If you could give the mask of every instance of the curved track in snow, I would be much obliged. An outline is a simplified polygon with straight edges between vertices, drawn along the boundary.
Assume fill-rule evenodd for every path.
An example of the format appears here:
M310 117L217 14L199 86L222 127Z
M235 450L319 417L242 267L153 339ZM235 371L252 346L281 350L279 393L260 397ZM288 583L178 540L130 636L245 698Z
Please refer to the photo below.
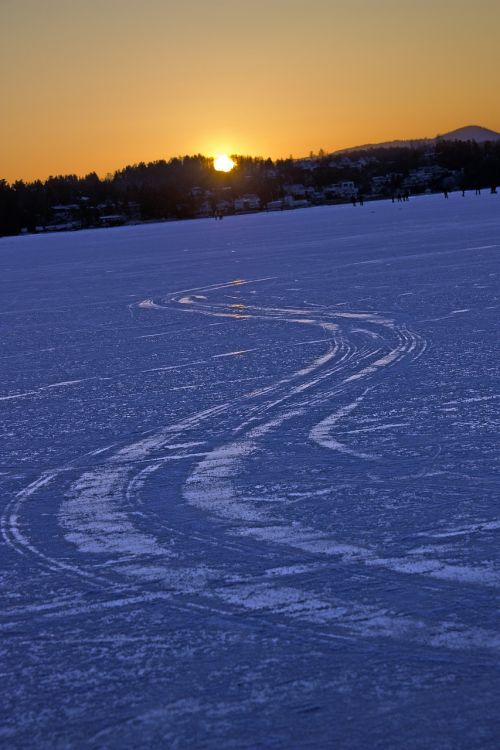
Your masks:
M136 306L152 315L167 315L174 309L193 315L264 322L268 326L306 326L319 332L325 342L324 352L266 386L246 391L227 402L205 409L134 441L98 450L43 475L20 492L2 513L2 538L18 553L32 556L38 566L80 578L109 591L104 607L141 603L152 597L177 598L189 607L189 596L202 597L210 608L232 608L319 626L330 625L329 637L387 637L461 649L478 647L500 649L500 634L442 621L428 623L393 612L389 606L376 606L336 595L302 581L305 574L320 575L329 559L347 570L388 571L393 575L455 580L488 587L500 588L500 576L494 570L450 564L429 553L391 556L379 545L367 545L320 523L304 522L296 511L290 516L290 504L315 495L314 456L323 462L327 451L356 461L361 476L385 459L377 440L379 434L402 425L389 421L348 431L351 437L338 435L347 417L356 427L356 415L371 392L392 372L397 380L398 367L412 365L425 353L426 341L402 323L382 313L350 312L309 304L303 307L267 307L224 298L225 290L253 283L237 280L158 299L145 300ZM32 502L54 482L59 490L58 532L74 552L68 560L58 558L33 540L30 530ZM181 465L185 478L178 502L196 516L196 530L186 531L166 504L161 512L148 506L149 481L170 473L174 465ZM282 450L292 451L307 444L314 457L293 467L302 487L293 500L258 481L264 467L280 459ZM291 553L305 556L301 564L270 566L263 578L244 566L250 544L253 557L267 554L283 560ZM42 609L43 614L71 613L86 608L78 599L64 600ZM321 490L333 505L343 486L335 476L332 485ZM217 425L221 434L215 442L205 441L205 426ZM369 450L358 447L355 433L369 433ZM164 590L142 594L145 583L159 583ZM214 356L239 357L251 349ZM204 550L202 562L193 552L200 544Z

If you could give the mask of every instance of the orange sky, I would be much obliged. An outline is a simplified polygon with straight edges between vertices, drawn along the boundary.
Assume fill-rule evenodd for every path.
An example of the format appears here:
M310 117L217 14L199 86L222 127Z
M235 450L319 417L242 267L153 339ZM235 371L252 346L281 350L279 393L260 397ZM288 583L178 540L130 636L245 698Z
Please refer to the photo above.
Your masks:
M468 124L479 124L500 131L500 0L182 0L0 0L0 179L44 178L51 174L97 172L102 175L126 164L200 152L210 155L221 152L281 157L392 139L430 136Z

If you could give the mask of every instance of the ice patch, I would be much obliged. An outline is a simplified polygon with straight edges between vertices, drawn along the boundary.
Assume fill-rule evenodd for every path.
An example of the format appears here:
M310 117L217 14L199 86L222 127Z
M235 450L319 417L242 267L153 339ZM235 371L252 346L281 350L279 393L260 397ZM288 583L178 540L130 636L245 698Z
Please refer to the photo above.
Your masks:
M59 519L67 541L77 546L81 553L99 553L127 555L168 557L172 554L157 543L154 538L137 530L126 512L120 509L121 499L124 495L124 489L128 473L126 469L112 469L108 468L93 472L86 472L72 485L70 497L63 502L59 514Z
M206 296L202 295L190 295L186 296L183 296L177 301L181 304L192 304L197 302L201 300L206 300L207 298Z
M235 351L214 355L212 355L212 358L219 358L236 356L258 350L255 348L251 348L253 349L247 349Z
M376 460L378 457L372 454L357 451L348 447L336 439L331 434L331 429L342 419L354 411L359 405L364 398L366 392L351 403L341 408L321 421L310 430L309 437L312 441L325 448L358 458L368 460Z
M153 299L146 299L138 303L137 302L137 307L147 309L163 309L161 305L156 304Z

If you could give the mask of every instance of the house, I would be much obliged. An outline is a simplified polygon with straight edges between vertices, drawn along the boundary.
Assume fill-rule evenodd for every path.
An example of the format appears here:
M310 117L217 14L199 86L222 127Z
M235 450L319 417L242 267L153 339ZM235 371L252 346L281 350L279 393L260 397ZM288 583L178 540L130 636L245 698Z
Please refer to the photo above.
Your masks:
M283 186L283 190L286 196L291 196L296 199L304 199L306 196L306 187L302 184L288 184Z
M51 219L47 224L47 229L50 231L65 231L75 229L79 229L82 227L81 212L79 204L59 204L51 207Z
M231 213L233 210L233 203L227 200L221 200L216 202L215 209L219 212L223 213L224 214Z
M55 220L67 221L73 219L80 211L80 206L77 204L60 204L50 207Z
M351 198L356 195L358 191L356 186L353 181L344 181L328 186L324 191L326 197L329 198L345 198L343 199Z
M375 176L371 180L371 192L375 195L392 194L401 188L403 179L403 174L399 173L386 173L388 174Z
M234 200L234 208L235 212L239 212L256 211L260 209L261 202L259 197L255 194L246 194Z
M112 227L124 225L126 221L126 217L122 214L108 214L99 216L99 225L103 227Z
M429 165L410 170L408 175L402 183L405 188L421 188L430 186L434 182L438 181L448 174L448 170L438 165Z
M390 175L379 175L381 176L376 176L372 178L371 182L372 192L377 193L381 192L391 184Z
M275 200L271 201L266 204L266 209L269 211L283 210L283 202L280 198L279 200Z
M300 208L310 206L310 203L307 199L297 198L291 195L286 195L283 199L282 203L284 208Z
M307 195L308 200L313 203L319 205L325 203L325 193L321 190L316 190L312 188L308 188Z

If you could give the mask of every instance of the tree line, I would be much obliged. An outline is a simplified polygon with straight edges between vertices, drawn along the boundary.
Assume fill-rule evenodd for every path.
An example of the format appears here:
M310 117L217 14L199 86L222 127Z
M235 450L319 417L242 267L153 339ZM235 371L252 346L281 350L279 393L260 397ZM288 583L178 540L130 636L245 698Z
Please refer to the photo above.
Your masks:
M390 174L404 177L411 171L430 164L439 166L457 175L453 187L464 189L495 186L500 183L500 142L448 141L438 139L430 144L372 147L329 155L322 152L303 160L285 159L275 160L246 156L232 156L237 165L230 173L215 172L212 160L200 154L131 165L101 179L94 171L84 176L73 175L53 176L45 180L7 182L0 178L0 235L14 235L24 231L44 231L53 219L55 206L73 206L82 227L97 226L99 213L107 206L109 211L119 211L126 219L151 220L192 218L199 215L203 206L213 208L226 197L234 198L247 194L257 194L263 206L283 196L287 184L299 184L320 191L330 185L345 180L353 180L364 195L372 193L372 179L378 175ZM441 187L438 181L430 186L437 191Z

